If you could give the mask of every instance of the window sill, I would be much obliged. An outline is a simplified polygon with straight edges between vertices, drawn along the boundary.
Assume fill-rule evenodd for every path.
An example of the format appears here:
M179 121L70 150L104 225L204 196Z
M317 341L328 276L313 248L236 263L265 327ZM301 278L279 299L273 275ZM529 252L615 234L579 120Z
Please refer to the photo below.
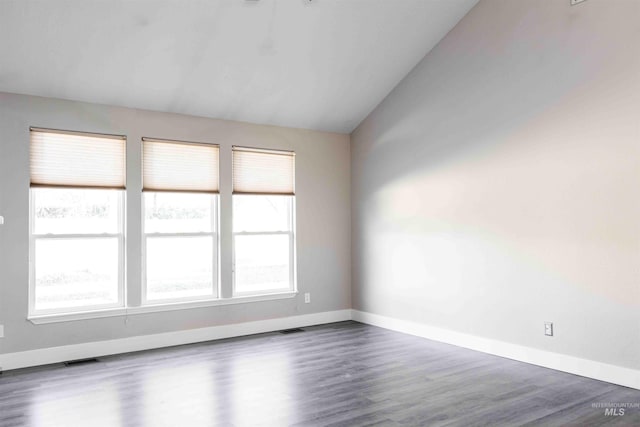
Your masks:
M166 311L178 310L216 306L248 303L292 298L296 296L298 292L290 291L289 292L249 296L243 297L237 297L222 299L206 300L185 302L150 304L137 307L131 307L126 310L128 314L141 314Z
M103 309L88 311L55 314L35 315L27 317L29 321L35 324L42 324L62 322L81 320L87 319L100 318L119 316L123 316L127 314L127 308L112 308L110 309Z
M111 317L125 316L179 310L238 304L295 298L297 294L294 290L289 292L259 295L246 296L221 299L198 301L167 303L140 306L136 307L106 309L82 312L28 316L28 320L36 325L44 324L82 320Z

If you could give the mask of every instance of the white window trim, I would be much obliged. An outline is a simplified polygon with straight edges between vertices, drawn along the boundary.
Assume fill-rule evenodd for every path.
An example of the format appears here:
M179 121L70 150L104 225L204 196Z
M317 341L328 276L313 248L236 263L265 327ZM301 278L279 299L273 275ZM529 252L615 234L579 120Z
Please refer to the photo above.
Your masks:
M297 293L297 264L295 231L296 229L295 196L281 196L290 198L289 220L290 230L286 231L246 232L248 231L232 232L232 298L238 298L249 297L257 295L262 295L277 294L285 292ZM289 235L289 261L290 265L289 274L289 289L277 289L260 291L260 293L252 292L238 292L236 289L236 253L235 249L237 236L243 236L256 235ZM238 196L242 197L251 196L244 194L231 195L234 197ZM233 219L233 200L232 202L232 221ZM265 194L264 196L270 196Z
M136 307L104 309L100 310L71 313L28 316L28 320L34 324L45 324L84 320L113 317L125 317L131 315L136 315L190 309L205 308L219 306L263 302L278 300L289 299L296 297L298 293L294 291L250 296L201 301L177 302Z
M122 309L126 306L125 285L125 220L124 216L125 206L125 190L108 190L112 191L118 191L117 198L117 222L119 233L65 234L35 234L35 197L33 189L29 189L29 284L28 297L29 301L28 314L28 319L45 316L68 315L76 313L96 312L111 309ZM69 239L118 238L118 298L116 303L80 306L55 309L36 310L35 305L36 286L35 281L35 269L36 265L35 254L36 240L59 239Z
M142 192L141 199L141 211L142 215L141 222L142 239L141 246L142 251L141 262L142 285L140 290L141 294L141 307L160 306L164 306L178 303L186 303L202 301L214 301L218 300L221 294L220 283L220 244L219 221L219 194L209 194L211 202L211 209L212 213L211 217L211 232L166 233L162 232L149 233L145 232L146 226L145 219L146 215L145 206L145 192ZM147 237L197 237L199 236L211 236L213 241L214 249L216 255L213 260L212 278L213 288L213 294L207 295L192 297L186 297L148 300L147 295Z

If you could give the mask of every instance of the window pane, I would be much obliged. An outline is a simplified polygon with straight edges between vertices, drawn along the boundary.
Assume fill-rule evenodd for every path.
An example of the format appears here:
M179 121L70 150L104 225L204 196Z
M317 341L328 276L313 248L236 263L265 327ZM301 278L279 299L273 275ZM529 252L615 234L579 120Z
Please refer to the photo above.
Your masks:
M122 192L115 190L58 189L43 189L33 188L34 214L34 234L85 234L118 233L118 198Z
M35 310L43 310L96 305L113 304L118 303L118 238L109 238L63 239L37 239L35 246Z
M216 196L209 194L160 192L144 192L145 212L145 233L162 233L212 232L213 223L212 200Z
M291 222L290 215L292 200L292 196L273 196L251 195L233 195L233 217L234 231L238 232L291 231Z
M283 290L290 289L290 235L236 235L235 240L235 293L258 293L262 291Z
M214 236L198 236L196 237L148 237L146 241L146 273L147 299L151 300L206 296L214 295L213 275L214 251Z

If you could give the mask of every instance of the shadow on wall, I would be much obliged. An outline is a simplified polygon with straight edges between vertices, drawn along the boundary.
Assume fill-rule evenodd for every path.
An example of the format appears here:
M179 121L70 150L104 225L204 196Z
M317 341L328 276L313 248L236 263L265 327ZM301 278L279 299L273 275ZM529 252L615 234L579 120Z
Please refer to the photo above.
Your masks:
M579 9L562 2L481 1L359 127L352 137L354 308L504 340L637 367L637 341L621 345L640 332L637 313L640 290L638 285L640 199L635 192L640 169L640 150L636 112L640 110L640 56L632 54L629 40L638 39L637 26L628 12L640 10L638 3L591 1L592 7ZM565 326L566 335L552 343L537 337L542 318L554 319ZM599 331L587 331L584 326L607 319ZM599 335L600 343L588 338L586 334ZM614 325L622 327L604 337Z
M575 99L601 78L614 75L620 76L619 70L633 70L635 58L627 56L624 64L609 48L594 52L592 46L602 45L598 31L583 33L577 28L560 42L553 36L523 40L521 34L538 24L538 20L557 19L559 14L550 15L550 9L527 9L516 23L506 19L495 26L503 29L479 37L474 44L465 44L465 50L458 49L455 30L429 54L356 131L357 139L365 144L360 148L373 164L381 164L372 180L366 180L366 186L376 189L401 175L432 167L441 167L457 159L485 154L499 144L509 142L510 135L543 116L567 99ZM581 102L599 102L601 94L597 93Z

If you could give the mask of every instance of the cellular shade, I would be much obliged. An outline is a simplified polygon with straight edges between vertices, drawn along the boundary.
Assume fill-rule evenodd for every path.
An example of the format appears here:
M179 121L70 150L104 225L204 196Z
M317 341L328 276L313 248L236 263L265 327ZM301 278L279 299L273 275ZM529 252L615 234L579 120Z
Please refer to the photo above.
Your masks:
M124 189L126 180L125 176L126 164L125 156L126 140L124 136L120 136L31 128L30 165L31 187L42 186L70 187L85 188L103 188Z
M143 191L196 192L219 193L219 145L143 138Z
M256 194L289 195L295 195L295 153L288 151L280 151L238 147L233 147L233 194Z

